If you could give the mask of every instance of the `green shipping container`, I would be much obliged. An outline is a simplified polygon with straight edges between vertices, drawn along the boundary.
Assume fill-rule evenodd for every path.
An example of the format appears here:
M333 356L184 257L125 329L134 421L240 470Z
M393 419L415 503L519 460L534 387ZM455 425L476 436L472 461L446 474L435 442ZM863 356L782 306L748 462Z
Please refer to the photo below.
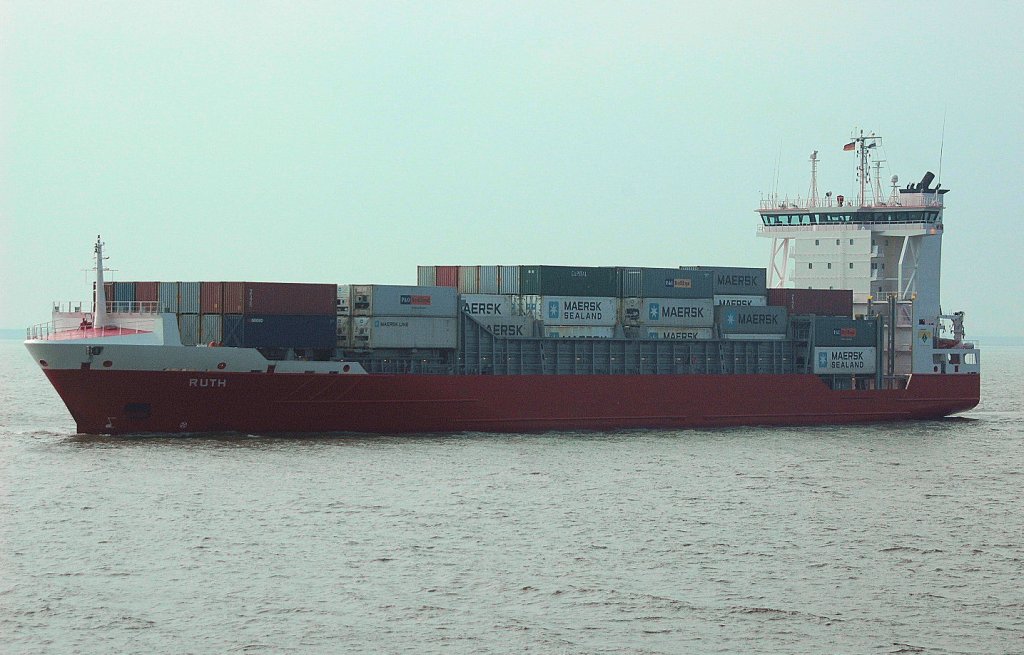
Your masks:
M530 295L618 297L617 269L613 267L588 267L525 265L520 267L520 293Z
M877 331L877 322L872 319L859 320L842 317L816 317L814 323L815 347L839 347L843 346L862 347L872 347L876 345Z

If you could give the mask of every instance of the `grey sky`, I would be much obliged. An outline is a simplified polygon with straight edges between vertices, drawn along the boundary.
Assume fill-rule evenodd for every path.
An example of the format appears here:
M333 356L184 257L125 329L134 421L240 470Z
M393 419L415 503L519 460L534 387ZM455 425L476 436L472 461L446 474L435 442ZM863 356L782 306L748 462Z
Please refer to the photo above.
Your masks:
M938 167L943 118L946 130L940 182L948 187L943 286L944 310L966 310L968 331L976 335L1024 335L1020 188L1024 173L1024 61L1020 3L802 3L452 2L418 3L0 2L0 328L48 320L50 300L87 298L90 243L102 232L118 279L177 280L205 279L414 283L416 264L526 263L672 266L687 264L766 266L770 242L755 236L761 192L807 194L809 153L820 150L820 189L853 196L854 156L841 150L855 126L883 135L888 171L907 183Z

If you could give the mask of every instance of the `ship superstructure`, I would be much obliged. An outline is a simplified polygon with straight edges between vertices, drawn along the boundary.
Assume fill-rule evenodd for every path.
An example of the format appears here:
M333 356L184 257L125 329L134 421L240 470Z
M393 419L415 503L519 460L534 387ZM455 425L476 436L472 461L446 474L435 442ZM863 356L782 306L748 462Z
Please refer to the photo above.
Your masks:
M761 201L759 236L772 239L768 287L792 287L800 289L852 289L855 315L882 315L886 324L885 359L893 361L886 373L903 382L913 373L977 373L981 352L963 339L962 313L943 313L940 298L944 196L948 191L936 183L934 174L928 171L920 181L899 188L897 176L890 177L891 191L883 196L880 172L882 161L876 154L881 150L882 137L860 132L843 148L857 153L857 198L817 194L817 151L811 155L811 184L807 199L788 200L774 197Z

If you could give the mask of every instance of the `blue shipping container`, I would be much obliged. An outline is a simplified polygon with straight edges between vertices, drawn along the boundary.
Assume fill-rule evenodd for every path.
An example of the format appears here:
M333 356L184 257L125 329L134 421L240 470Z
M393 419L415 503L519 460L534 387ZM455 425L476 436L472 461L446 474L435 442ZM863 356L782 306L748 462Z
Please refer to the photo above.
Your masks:
M331 349L336 346L336 315L246 315L243 320L241 346L248 347L300 348Z
M243 339L243 315L237 314L224 314L222 324L222 335L221 342L223 346L230 347L241 347Z

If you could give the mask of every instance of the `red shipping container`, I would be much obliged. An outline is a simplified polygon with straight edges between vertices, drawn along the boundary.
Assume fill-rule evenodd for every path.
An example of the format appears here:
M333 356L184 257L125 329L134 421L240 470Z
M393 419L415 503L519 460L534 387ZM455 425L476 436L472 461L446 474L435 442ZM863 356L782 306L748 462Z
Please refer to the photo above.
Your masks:
M459 278L459 266L436 266L436 286L451 287L458 288Z
M312 315L335 315L337 286L332 284L268 283L246 282L244 286L243 306L245 314Z
M219 314L223 313L223 283L219 282L202 282L200 290L200 305L202 314Z
M786 308L790 315L807 315L853 317L853 290L814 289L768 288L767 302L768 306L781 306Z
M135 300L142 302L154 302L158 300L158 282L135 282Z
M222 292L223 300L222 305L224 314L242 314L244 311L244 306L245 284L241 282L222 282Z

